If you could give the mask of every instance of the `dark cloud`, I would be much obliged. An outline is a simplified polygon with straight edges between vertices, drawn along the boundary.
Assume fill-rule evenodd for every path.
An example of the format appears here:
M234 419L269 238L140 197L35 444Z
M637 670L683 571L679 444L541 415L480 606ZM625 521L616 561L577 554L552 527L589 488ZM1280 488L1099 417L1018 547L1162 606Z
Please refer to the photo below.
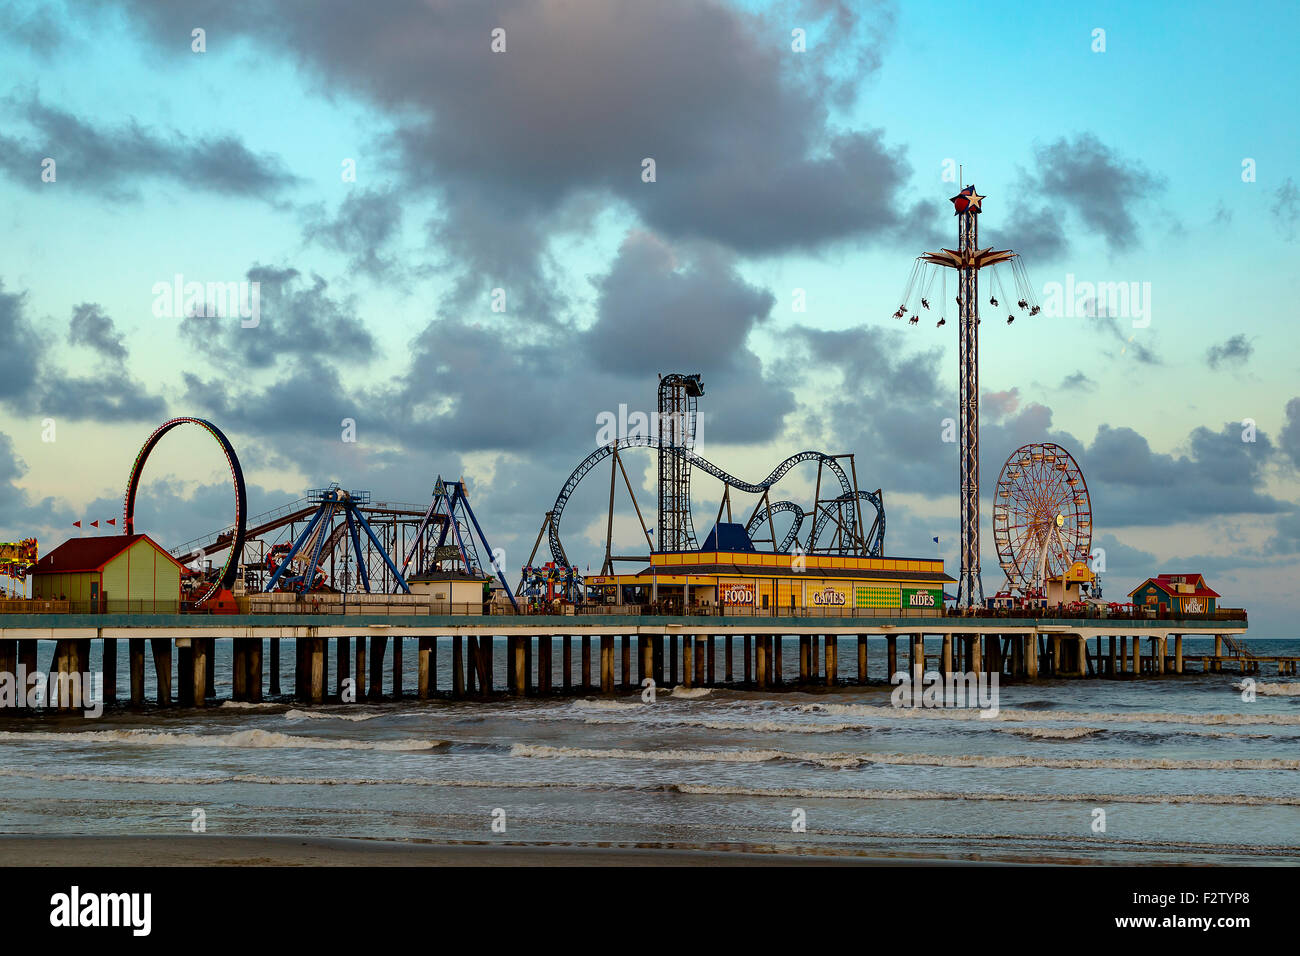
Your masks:
M667 0L652 4L621 0L605 7L492 0L471 4L401 2L364 7L342 0L303 5L285 2L255 6L205 2L182 9L158 0L123 0L136 22L170 45L196 21L285 50L330 83L362 95L400 120L393 142L405 187L438 200L440 212L430 229L458 278L459 306L498 286L540 318L551 317L557 291L547 276L547 245L575 203L594 193L622 201L652 228L672 239L702 238L748 253L771 253L887 234L904 222L898 201L909 167L878 129L833 129L826 104L826 93L861 81L844 64L872 67L891 17L879 7L864 13L853 4L815 2L802 6L801 15L822 20L835 42L815 57L789 53L789 24L778 31L761 16L712 0ZM490 51L491 30L506 30L506 53ZM657 182L642 181L642 160L649 157L657 163Z
M1193 430L1179 453L1171 454L1153 452L1144 436L1127 427L1100 426L1093 443L1077 455L1092 495L1094 520L1112 526L1151 526L1183 521L1201 522L1218 515L1269 515L1283 512L1290 506L1260 490L1264 487L1264 470L1275 449L1266 434L1257 431L1254 442L1243 441L1242 427L1237 423L1227 423L1217 432L1203 426Z
M56 13L50 6L38 7L23 11L11 5L0 6L0 38L14 46L47 56L63 45L64 38L56 24Z
M160 417L165 404L125 371L125 349L120 358L113 354L116 366L103 368L93 377L79 376L60 368L50 360L48 342L40 336L26 316L24 294L5 293L0 281L0 340L6 344L0 351L0 401L20 412L105 422L149 420ZM83 305L75 309L68 333L69 340L78 341L82 335L105 335L110 346L122 346L111 321L100 314L94 305ZM94 316L104 319L107 324L97 322Z
M304 238L347 256L350 270L378 279L391 275L397 268L396 257L383 255L384 249L401 227L403 207L399 192L391 189L356 189L341 202L334 217L328 218L318 208L303 228Z
M1015 201L1011 207L1003 227L988 230L988 237L997 247L1014 249L1026 262L1033 263L1049 262L1063 255L1068 247L1059 210L1048 205L1034 207L1023 201Z
M1031 178L1031 186L1035 192L1059 207L1069 208L1091 230L1104 238L1112 250L1119 251L1138 245L1139 236L1137 208L1165 187L1163 179L1147 170L1137 161L1128 160L1104 144L1093 133L1082 133L1069 140L1064 137L1034 150L1038 168Z
M256 325L244 326L249 320L235 315L189 315L181 320L180 335L196 352L208 356L218 367L242 371L272 368L279 360L331 355L354 367L363 365L377 355L374 337L356 311L352 298L338 299L328 294L328 283L316 274L306 286L298 269L254 266L245 274L249 283L258 283L260 312Z
M1244 365L1253 354L1254 348L1244 334L1237 334L1232 336L1223 343L1210 346L1206 354L1206 362L1209 367L1216 370L1223 365Z
M1064 378L1059 388L1066 390L1093 391L1096 387L1096 382L1082 371L1077 371Z
M115 363L124 363L128 354L121 334L117 329L112 319L105 314L98 303L83 303L74 307L69 329L68 340L70 344L87 346L95 351L98 355Z
M19 114L33 130L26 139L0 133L0 169L6 170L17 182L33 190L52 188L41 180L42 160L46 157L56 160L58 187L93 191L102 198L118 201L139 200L144 182L160 180L222 195L274 199L298 181L277 158L252 153L239 138L231 134L194 137L176 130L158 134L132 119L117 127L99 126L53 106L46 105L34 96L25 101L11 98L4 103L9 112Z
M1300 398L1293 398L1285 405L1285 422L1279 433L1278 442L1280 450L1296 467L1300 469Z

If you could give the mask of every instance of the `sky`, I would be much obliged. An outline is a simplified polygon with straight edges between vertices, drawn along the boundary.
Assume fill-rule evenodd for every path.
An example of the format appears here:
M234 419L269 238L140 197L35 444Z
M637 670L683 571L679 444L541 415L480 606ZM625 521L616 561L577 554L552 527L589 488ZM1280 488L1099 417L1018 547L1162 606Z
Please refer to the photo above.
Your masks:
M1155 572L1200 571L1261 637L1289 637L1300 561L1300 352L1293 330L1299 286L1295 4L1086 4L507 0L290 3L271 0L11 0L0 12L0 541L38 535L44 553L90 521L118 517L135 452L156 425L177 414L210 418L230 436L246 472L253 514L335 481L385 500L427 503L436 474L464 478L489 538L519 568L568 473L596 446L601 413L653 409L658 373L699 372L705 381L699 454L749 482L801 449L853 454L860 485L884 491L888 554L943 557L956 573L958 448L942 436L957 404L956 322L910 325L891 318L917 255L956 242L956 170L985 197L980 241L1018 252L1039 300L1076 283L1135 283L1144 308L1090 314L1069 308L980 329L984 591L999 589L990 501L1002 463L1022 443L1053 440L1076 457L1087 481L1106 597L1115 601ZM220 450L196 428L171 432L148 462L136 523L169 547L229 524L233 498ZM562 526L569 557L598 567L605 541L600 469L575 492ZM258 284L259 316L192 314L163 294L180 282ZM692 485L700 535L716 515L722 485L701 475ZM642 507L653 510L654 456L627 453ZM810 503L816 469L805 465L784 479L780 495ZM619 504L615 553L643 544L634 511Z

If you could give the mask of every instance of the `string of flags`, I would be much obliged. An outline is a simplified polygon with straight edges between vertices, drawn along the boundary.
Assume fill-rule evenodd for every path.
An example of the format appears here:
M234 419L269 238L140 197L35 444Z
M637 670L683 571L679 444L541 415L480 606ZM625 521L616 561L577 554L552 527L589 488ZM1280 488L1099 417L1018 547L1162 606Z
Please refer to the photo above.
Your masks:
M88 523L88 526L98 529L101 521L98 519ZM106 525L116 525L116 518L112 518L103 520ZM73 522L73 527L80 529L83 527L83 523L82 519L77 521Z

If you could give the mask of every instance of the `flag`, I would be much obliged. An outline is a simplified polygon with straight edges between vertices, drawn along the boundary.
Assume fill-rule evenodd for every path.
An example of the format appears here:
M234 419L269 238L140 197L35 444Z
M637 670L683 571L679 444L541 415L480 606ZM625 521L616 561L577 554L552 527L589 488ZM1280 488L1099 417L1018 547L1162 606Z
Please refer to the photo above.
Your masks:
M110 525L114 525L115 527L116 521L115 517L114 519L107 519L106 523Z
M939 537L935 537L932 539L937 545L939 542Z
M93 527L98 528L99 522L100 521L96 520L90 523L92 528Z
M74 521L73 526L77 528L81 528L82 524L83 523L79 520L75 522Z

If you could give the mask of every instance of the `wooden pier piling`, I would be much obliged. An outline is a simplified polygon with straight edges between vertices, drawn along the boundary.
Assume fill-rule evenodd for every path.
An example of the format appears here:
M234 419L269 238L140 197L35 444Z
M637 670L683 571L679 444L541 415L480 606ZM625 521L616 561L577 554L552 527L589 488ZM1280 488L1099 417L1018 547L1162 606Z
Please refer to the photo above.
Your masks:
M860 633L857 637L857 683L864 686L868 680L868 636Z
M159 706L170 706L172 699L171 689L172 685L172 638L151 638L152 651L154 660L157 688L157 702Z
M600 652L601 691L605 694L612 694L614 690L615 665L614 660L614 635L601 635Z

